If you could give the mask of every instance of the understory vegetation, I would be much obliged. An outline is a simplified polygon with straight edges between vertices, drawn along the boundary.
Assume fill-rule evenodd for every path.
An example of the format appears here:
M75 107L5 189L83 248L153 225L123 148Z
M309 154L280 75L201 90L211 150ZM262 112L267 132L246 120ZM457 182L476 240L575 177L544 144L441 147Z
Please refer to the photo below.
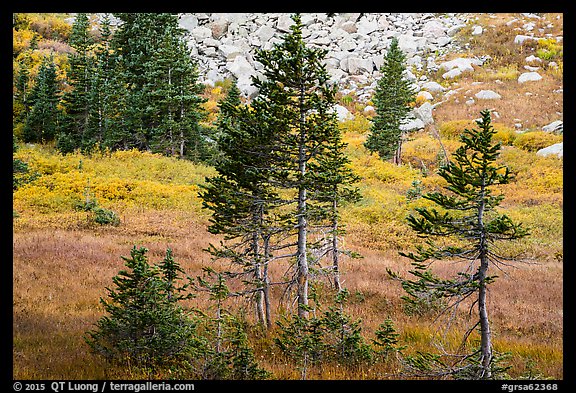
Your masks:
M490 283L489 297L485 299L491 325L491 379L563 379L563 160L555 155L539 156L535 151L562 141L564 135L541 131L537 125L554 119L555 106L527 118L522 133L513 125L520 110L509 113L510 98L532 89L536 105L548 100L562 78L556 69L547 69L539 97L534 87L507 87L504 99L489 109L464 105L461 92L435 109L435 126L401 134L400 147L390 146L379 156L367 141L374 130L374 118L355 97L326 89L299 104L311 106L307 129L315 132L304 149L320 140L331 149L310 148L312 175L295 165L298 138L288 135L281 150L273 120L266 136L250 134L252 126L288 113L293 101L283 101L291 80L263 85L268 96L251 107L238 97L232 80L197 89L190 105L203 114L182 119L182 124L193 124L197 133L186 136L186 151L171 139L169 146L158 142L158 135L173 135L161 120L147 150L126 136L126 146L90 139L63 150L63 138L27 138L25 108L15 87L13 154L13 368L14 379L278 379L377 379L448 378L435 368L443 365L442 356L453 353L474 353L465 360L476 367L484 361L477 350L481 343L474 299L462 300L462 307L447 311L449 295L423 291L426 282L454 294L453 282L445 277L468 277L466 294ZM487 127L492 114L491 154L498 184L491 204L501 216L489 229L505 233L517 222L530 233L499 244L498 255L510 256L483 278L462 272L468 265L456 257L463 242L441 235L437 245L449 259L429 251L433 266L406 252L424 244L422 233L442 233L446 217L436 211L435 199L459 210L455 200L438 196L447 189L447 163L464 150L466 130L478 129L480 112ZM52 53L54 79L62 83L70 69L72 27L58 14L31 14L15 19L13 69L25 69L31 81L42 71L42 60ZM533 53L562 65L562 46L552 39L530 44L519 52L503 45L516 33L501 18L493 21L498 26L483 37L471 37L467 26L457 39L468 40L472 54L484 45L493 59L488 72L464 76L457 82L472 91L474 81L515 83L524 54ZM308 249L292 254L303 222L295 221L308 213ZM348 107L354 117L339 122L324 110L333 102ZM302 300L299 264L302 257L307 258L305 304ZM64 136L73 135L79 110L72 106ZM478 379L478 368L465 368L450 378ZM308 206L294 208L295 195L308 190ZM438 220L432 227L414 218L415 211ZM250 156L263 151L262 144L268 142L277 155ZM169 105L157 111L171 121L176 111ZM262 159L278 173L257 172ZM247 200L264 210L258 218L246 205ZM421 281L400 280L416 272ZM262 58L275 65L282 62L273 56ZM439 323L439 313L449 318L449 324ZM335 195L322 185L335 183ZM325 256L340 255L337 265ZM110 136L125 129L113 126ZM238 140L251 147L240 150ZM186 76L195 74L188 63ZM207 145L193 144L196 137ZM219 150L210 143L227 147Z

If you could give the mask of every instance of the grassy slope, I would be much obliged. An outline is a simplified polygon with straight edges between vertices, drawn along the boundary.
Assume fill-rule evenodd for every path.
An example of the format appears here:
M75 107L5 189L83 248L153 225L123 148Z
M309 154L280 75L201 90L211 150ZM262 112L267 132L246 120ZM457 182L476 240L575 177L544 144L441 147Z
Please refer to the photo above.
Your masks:
M24 147L16 154L42 175L36 181L14 193L14 290L14 377L20 379L78 379L139 377L128 370L113 370L88 353L82 336L102 314L98 301L116 273L123 267L120 255L128 255L133 244L147 246L153 261L160 260L167 246L173 248L176 257L190 275L194 276L211 261L202 248L219 239L205 231L209 219L197 196L198 186L213 169L173 159L135 152L125 152L87 157L79 155L58 156L51 147ZM562 159L538 157L509 143L502 151L501 161L517 173L517 181L503 188L503 211L532 228L532 236L507 248L510 253L522 251L531 259L529 264L516 264L505 271L491 288L489 304L497 351L512 351L513 377L525 373L530 363L545 376L562 378L562 278L563 200ZM405 224L404 217L423 200L408 202L405 197L414 180L420 180L425 192L441 187L443 181L434 173L440 148L428 129L414 134L404 147L405 166L396 167L367 154L362 145L369 123L357 113L356 120L342 124L355 170L363 176L360 186L365 199L343 211L348 230L346 246L364 256L360 260L345 260L343 268L344 285L353 295L348 306L349 313L363 321L363 330L367 339L387 316L391 317L410 351L431 349L431 336L437 327L430 316L410 317L403 312L401 300L402 289L385 274L386 267L405 274L409 267L407 260L398 256L398 251L409 249L418 241ZM498 121L511 128L516 118L534 113L533 109L508 115L508 109L524 105L525 90L529 90L541 111L522 122L540 127L555 119L555 107L548 104L553 90L561 87L562 79L551 69L544 73L544 84L519 86L512 79L499 86L503 100L489 103L503 116ZM87 186L102 206L117 211L122 221L120 227L102 227L89 223L86 213L74 211L74 202L84 199ZM270 339L254 335L253 342L263 365L281 379L298 378L298 373L283 360ZM345 378L394 378L397 363L391 363L349 372L328 367L316 371L311 377L330 379ZM440 129L450 121L475 119L481 107L464 105L453 97L435 110L435 117ZM494 85L472 85L475 77L472 73L455 82L463 93L473 88L490 88ZM447 273L457 267L450 263L435 263L436 272ZM443 141L449 152L457 148L457 140L446 135ZM278 267L272 273L279 277L285 268ZM197 299L197 306L206 307L205 299ZM456 344L458 334L447 341ZM244 305L239 301L230 305L237 307ZM281 294L274 292L276 302Z

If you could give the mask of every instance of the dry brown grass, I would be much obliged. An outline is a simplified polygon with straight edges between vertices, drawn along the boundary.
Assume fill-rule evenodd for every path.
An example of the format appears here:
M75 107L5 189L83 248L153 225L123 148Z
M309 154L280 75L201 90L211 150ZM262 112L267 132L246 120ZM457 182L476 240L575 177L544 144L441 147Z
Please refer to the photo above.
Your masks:
M103 314L97 299L106 296L105 286L111 286L111 278L124 266L120 256L128 255L133 244L137 243L148 248L150 261L160 261L167 247L171 247L176 258L190 276L200 275L202 266L210 264L210 258L202 249L217 238L206 232L204 220L178 212L154 211L125 211L122 227L95 230L91 228L59 229L20 226L15 230L13 243L14 321L14 376L18 379L68 379L129 378L134 377L129 370L112 369L90 353L82 337ZM514 353L513 363L516 373L523 372L527 359L534 359L539 370L547 376L562 378L562 264L555 262L544 262L539 264L523 265L511 269L492 286L489 304L497 348ZM348 236L348 247L362 254L362 259L345 261L343 268L343 282L352 295L347 310L353 317L362 319L363 332L368 339L373 338L373 333L386 317L391 317L404 342L410 345L407 351L430 350L431 334L441 326L432 324L430 317L410 317L403 312L400 296L404 293L398 282L392 281L386 273L386 267L405 275L409 267L408 262L393 251L380 251L368 248L360 234L351 230ZM397 378L395 361L353 370L345 370L334 365L311 370L310 378L332 379ZM279 379L298 379L300 374L281 354L268 337L255 335L253 343L260 362ZM452 272L456 266L448 262L436 263L437 274ZM208 304L204 298L193 300L195 306L207 308ZM229 302L231 308L246 306L244 299ZM277 266L271 273L278 278L286 267ZM279 303L281 290L273 291L274 305ZM456 345L459 335L454 331L449 342ZM279 310L275 308L274 318L278 318ZM457 323L455 327L463 329L464 325Z

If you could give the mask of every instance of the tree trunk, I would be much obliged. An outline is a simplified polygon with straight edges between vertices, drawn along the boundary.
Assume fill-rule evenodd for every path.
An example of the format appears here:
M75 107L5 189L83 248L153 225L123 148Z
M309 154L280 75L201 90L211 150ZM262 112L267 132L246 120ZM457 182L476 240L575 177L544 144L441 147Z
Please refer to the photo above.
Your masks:
M298 230L297 253L297 290L298 312L298 316L302 318L307 318L308 294L308 272L307 249L307 232L306 203L306 197L307 191L305 187L301 184L298 197ZM301 174L305 173L305 163L301 163Z
M402 132L399 137L398 144L393 160L393 163L396 165L400 166L401 164L402 147L404 134Z
M266 235L264 238L264 257L263 280L264 284L263 291L263 295L265 308L266 326L267 330L270 330L272 326L271 316L270 293L270 280L268 272L268 263L270 258L269 247L270 235Z
M491 379L491 373L492 351L491 334L486 303L487 295L487 289L485 279L486 279L489 266L487 247L486 231L484 227L483 216L485 205L485 185L482 184L480 195L480 203L478 209L478 224L480 231L480 241L479 245L480 251L480 267L478 271L479 290L478 301L478 307L481 336L481 362L482 372L481 379ZM485 182L483 178L483 183Z
M491 339L491 334L488 316L486 304L487 292L487 288L485 283L483 280L485 279L488 266L487 262L481 262L480 275L479 279L482 280L480 283L478 306L481 334L481 360L482 372L481 379L491 379L492 346Z
M308 302L308 272L307 249L307 189L304 183L306 172L306 145L305 114L302 105L304 101L304 87L302 86L300 90L300 119L299 124L300 128L299 143L298 166L300 179L299 180L298 204L297 208L298 222L297 259L297 290L298 316L302 318L307 318L308 314L307 310Z
M256 306L258 321L264 326L266 322L264 311L264 307L263 280L262 267L260 259L259 238L259 232L253 233L252 245L254 269L254 276L258 286L258 289L256 293Z
M333 202L333 210L332 233L332 256L334 279L334 284L335 288L338 292L342 292L342 288L340 280L339 261L338 236L337 232L338 228L337 209L337 201L335 195Z

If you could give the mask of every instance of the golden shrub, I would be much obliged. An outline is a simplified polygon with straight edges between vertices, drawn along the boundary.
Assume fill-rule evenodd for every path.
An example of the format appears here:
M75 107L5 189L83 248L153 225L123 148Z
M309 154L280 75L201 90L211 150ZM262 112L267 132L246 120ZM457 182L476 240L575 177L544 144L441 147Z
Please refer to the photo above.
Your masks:
M348 119L343 121L339 123L340 130L344 133L351 133L364 134L370 130L371 124L370 120L364 116L359 114L356 114L353 119Z
M514 146L521 149L531 152L534 152L538 150L546 147L563 141L563 136L550 133L542 131L534 131L532 132L526 132L522 134L517 135L514 141Z
M47 14L30 14L30 29L40 34L43 38L50 39L57 39L63 41L67 41L70 35L72 28L70 24L66 22L62 16Z
M13 56L17 56L19 54L24 50L30 48L30 42L34 35L34 32L27 30L19 30L13 29Z
M442 138L457 139L462 133L464 129L470 129L476 126L475 122L472 120L453 120L451 121L447 121L442 123L438 126L438 130Z

